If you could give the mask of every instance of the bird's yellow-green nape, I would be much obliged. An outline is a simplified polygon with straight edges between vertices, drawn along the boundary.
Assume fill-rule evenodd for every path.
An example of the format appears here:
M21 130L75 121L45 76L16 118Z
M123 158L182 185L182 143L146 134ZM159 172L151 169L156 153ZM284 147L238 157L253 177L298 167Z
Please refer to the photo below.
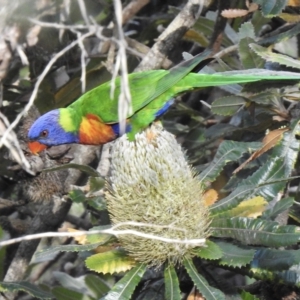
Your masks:
M70 108L63 108L59 109L59 117L58 121L60 125L66 132L70 132L74 133L78 132L78 125L80 122L76 116L76 111Z

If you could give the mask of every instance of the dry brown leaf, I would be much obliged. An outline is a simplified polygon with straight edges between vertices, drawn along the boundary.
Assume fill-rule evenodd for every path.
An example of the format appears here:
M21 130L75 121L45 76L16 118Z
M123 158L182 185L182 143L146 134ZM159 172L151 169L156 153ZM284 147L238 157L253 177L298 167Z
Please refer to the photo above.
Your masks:
M249 5L249 2L247 6L249 11L249 12L253 12L257 10L258 10L259 6L258 4L254 3L250 3Z
M218 192L214 189L210 189L206 191L203 195L204 202L205 206L209 206L215 203L218 199Z
M289 0L287 4L287 6L294 6L295 7L300 6L300 0Z
M252 154L247 160L236 169L234 170L233 174L235 174L245 167L248 163L257 158L272 148L281 140L282 136L283 133L289 130L289 128L281 128L269 132L264 138L262 142L263 146Z
M273 116L272 119L273 121L282 122L287 121L287 118L286 117L277 115L278 116Z
M205 300L205 299L198 291L195 287L196 286L194 286L191 291L187 298L187 300Z
M223 10L221 14L224 18L235 18L245 16L249 13L249 11L244 9L225 9L227 10Z
M299 23L300 21L300 16L295 14L284 13L280 13L278 16L282 19L289 23Z
M207 47L209 43L209 41L204 34L201 33L196 31L197 30L190 29L185 33L183 38L189 41L195 42L202 46Z

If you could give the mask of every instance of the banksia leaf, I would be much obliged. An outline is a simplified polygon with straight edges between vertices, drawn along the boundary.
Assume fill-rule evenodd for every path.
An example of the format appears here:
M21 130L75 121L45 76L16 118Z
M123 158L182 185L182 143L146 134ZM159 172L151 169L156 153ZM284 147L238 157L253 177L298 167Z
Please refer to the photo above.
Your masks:
M53 295L47 292L42 290L42 289L35 285L25 281L20 281L18 282L0 282L0 292L10 292L23 291L38 299L53 299Z
M184 265L189 275L197 287L199 291L204 297L207 300L220 300L225 299L225 295L219 290L210 286L204 277L199 274L193 263L191 259L185 259L184 261Z
M217 244L213 242L208 240L206 243L206 247L201 247L198 252L197 255L198 256L201 258L211 260L216 260L221 258L223 254L222 250L220 248Z
M165 287L165 299L176 300L180 300L181 298L180 290L179 287L179 283L177 275L175 270L173 266L171 265L168 266L167 265L164 271Z
M85 262L87 267L92 270L106 274L107 273L112 273L110 274L117 273L127 271L133 267L135 263L133 259L127 255L124 251L113 250L113 251L106 252L102 253L98 253L87 258Z
M237 246L231 243L221 242L217 242L217 244L220 248L223 253L222 257L220 260L220 265L235 267L241 267L245 266L251 262L255 254L255 249L251 249L243 248Z
M126 274L122 279L117 282L111 290L103 299L106 300L113 300L118 299L127 300L131 299L132 294L136 286L137 286L146 270L146 266L143 264L138 264L137 266L132 269L128 272Z

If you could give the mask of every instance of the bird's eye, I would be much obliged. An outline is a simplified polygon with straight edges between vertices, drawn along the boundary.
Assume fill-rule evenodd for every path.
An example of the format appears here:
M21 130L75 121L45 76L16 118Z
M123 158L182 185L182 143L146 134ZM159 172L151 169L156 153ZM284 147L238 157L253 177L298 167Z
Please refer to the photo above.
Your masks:
M43 130L40 134L40 137L45 138L48 136L48 131L47 130Z

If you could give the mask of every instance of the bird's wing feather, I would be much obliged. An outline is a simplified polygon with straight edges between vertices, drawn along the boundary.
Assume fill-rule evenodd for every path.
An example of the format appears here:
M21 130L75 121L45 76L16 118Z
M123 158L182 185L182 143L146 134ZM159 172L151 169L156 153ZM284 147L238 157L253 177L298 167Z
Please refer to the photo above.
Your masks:
M129 83L132 101L132 114L128 115L129 118L135 113L144 107L169 89L190 72L208 56L209 51L207 50L189 60L185 61L169 70L154 70L137 73L133 73L129 75ZM118 123L118 100L121 89L120 77L115 80L115 88L112 100L110 97L111 83L107 82L95 88L81 96L79 99L69 106L77 110L81 111L82 115L91 114L97 115L105 123Z

